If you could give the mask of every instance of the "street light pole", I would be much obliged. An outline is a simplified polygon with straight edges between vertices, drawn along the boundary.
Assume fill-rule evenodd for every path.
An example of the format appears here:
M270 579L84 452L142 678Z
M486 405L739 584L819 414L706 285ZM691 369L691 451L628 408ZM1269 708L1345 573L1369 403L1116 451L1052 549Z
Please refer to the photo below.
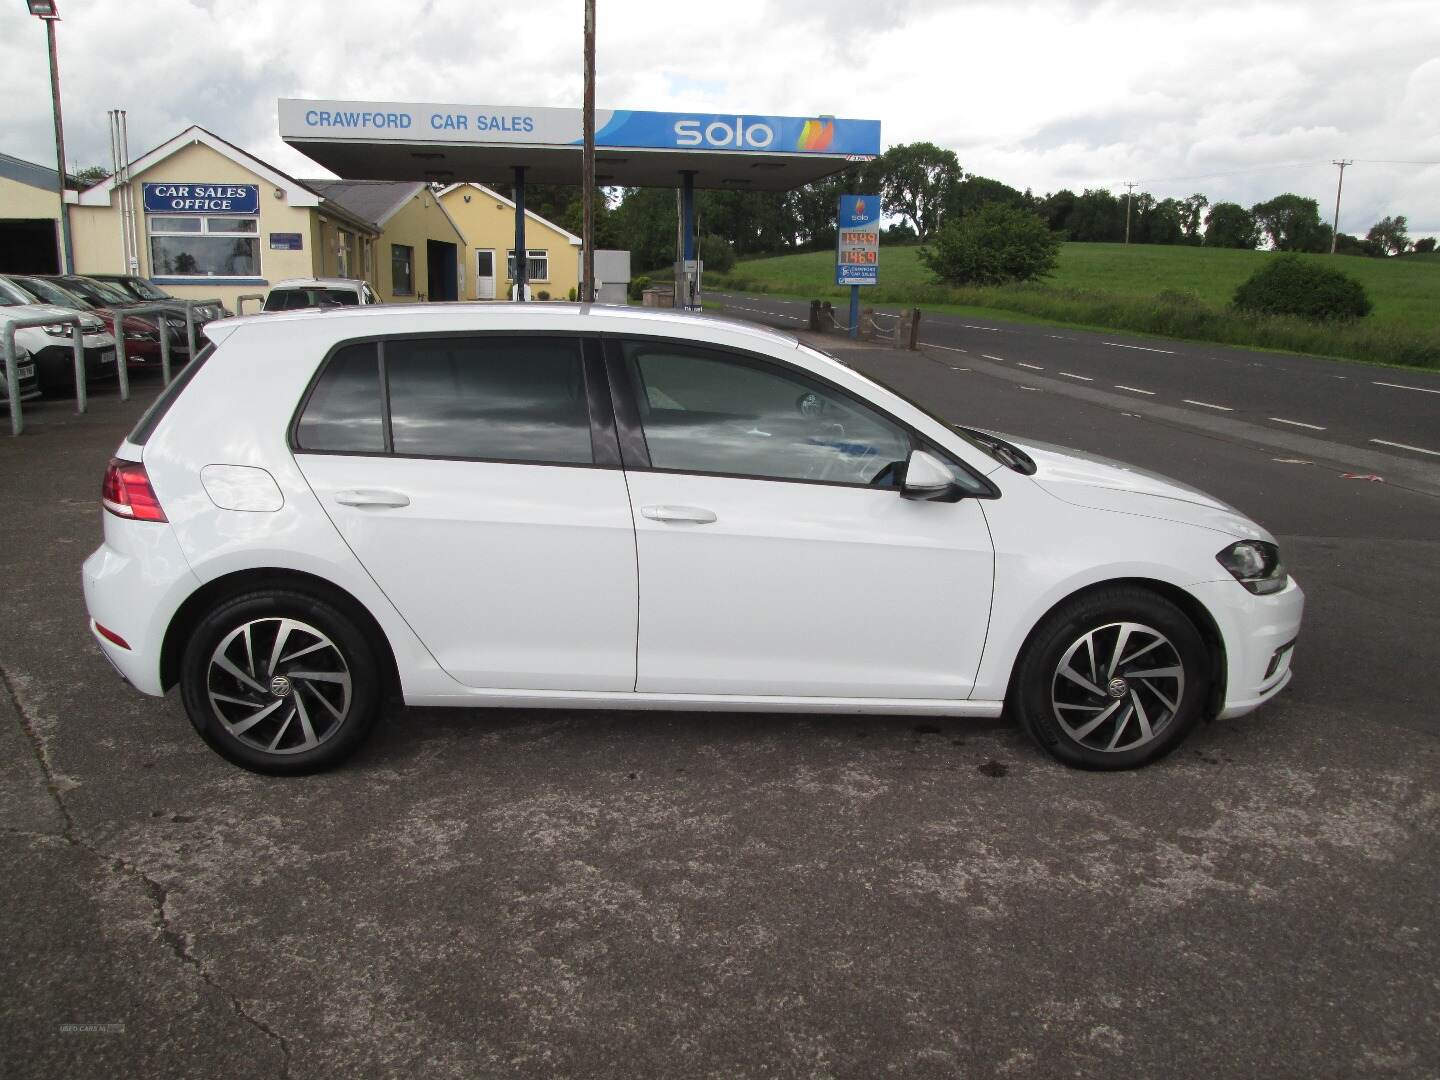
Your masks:
M67 205L65 200L66 184L65 159L61 102L59 84L55 24L60 18L54 0L27 0L28 10L46 24L54 126L57 158L57 174L60 205L59 218L61 233L61 269L63 273L73 273L73 254Z
M584 60L583 135L582 166L582 241L583 263L581 301L588 304L595 301L595 213L594 200L596 179L595 170L595 0L585 0L583 49Z

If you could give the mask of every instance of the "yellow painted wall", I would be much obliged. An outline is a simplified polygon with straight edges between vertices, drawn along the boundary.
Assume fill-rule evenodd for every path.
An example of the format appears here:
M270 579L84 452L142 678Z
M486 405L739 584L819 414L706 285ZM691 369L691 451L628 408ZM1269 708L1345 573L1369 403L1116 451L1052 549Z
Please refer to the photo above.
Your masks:
M374 246L374 276L371 282L383 302L414 302L430 296L427 255L427 240L431 239L456 244L457 264L464 252L464 238L450 222L429 190L422 188L384 223L381 234ZM392 270L392 245L406 245L413 249L412 266L413 290L411 294L395 293ZM461 285L460 298L465 298L469 275ZM457 281L461 267L457 265Z
M48 191L0 176L0 219L35 219L46 218L58 221L60 201L57 192Z
M465 236L465 274L462 299L476 299L476 250L492 249L495 253L496 299L508 299L512 283L507 278L507 254L514 246L514 211L511 205L472 185L463 184L445 193L441 200ZM567 234L544 220L527 215L525 226L526 249L546 249L549 257L549 275L547 279L530 281L532 297L544 290L555 300L567 300L571 289L578 289L580 266L580 248L572 243Z
M142 183L186 183L259 184L259 276L271 283L284 278L316 276L317 233L311 218L318 216L314 208L292 207L284 196L277 198L275 185L198 141L179 150L142 173L132 176L139 239L140 275L152 277L149 244L144 221ZM72 238L77 272L124 272L118 192L112 191L110 206L71 205ZM181 298L220 298L234 311L238 295L267 292L264 286L211 284L199 279L192 285L167 284L160 287ZM307 248L301 251L271 251L268 238L271 232L301 233ZM253 301L245 310L254 311Z

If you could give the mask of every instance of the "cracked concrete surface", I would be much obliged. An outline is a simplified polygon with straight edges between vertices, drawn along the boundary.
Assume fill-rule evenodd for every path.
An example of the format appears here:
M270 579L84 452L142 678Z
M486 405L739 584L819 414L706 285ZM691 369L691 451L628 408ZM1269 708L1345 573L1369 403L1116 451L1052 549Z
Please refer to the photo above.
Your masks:
M349 768L300 781L261 778L228 767L194 737L176 700L143 699L120 685L86 636L77 565L99 536L94 493L105 458L139 408L99 396L84 419L40 410L31 436L0 445L0 485L14 511L0 525L8 572L0 639L0 853L0 1075L27 1076L855 1077L912 1076L1440 1076L1440 726L1428 684L1440 622L1435 506L1403 492L1339 494L1173 433L1125 433L1161 469L1211 487L1282 531L1312 602L1293 692L1255 717L1205 727L1173 758L1136 774L1090 775L1058 768L1005 723L893 718L420 710L394 714ZM1027 403L1019 421L1060 426L1082 442L1091 417ZM123 1026L75 1033L66 1024Z

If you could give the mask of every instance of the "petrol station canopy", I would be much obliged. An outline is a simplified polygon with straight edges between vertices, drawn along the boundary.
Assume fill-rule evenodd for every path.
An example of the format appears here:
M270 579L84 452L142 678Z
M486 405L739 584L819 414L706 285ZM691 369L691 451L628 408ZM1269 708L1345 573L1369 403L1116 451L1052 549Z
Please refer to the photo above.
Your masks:
M575 185L581 182L582 112L578 109L440 104L280 99L279 132L284 142L345 179L510 182L519 166L527 183ZM787 190L838 173L853 163L871 160L880 154L880 122L827 116L796 117L744 114L677 113L596 109L596 180L602 186L678 188L685 173L693 174L693 187L734 190Z

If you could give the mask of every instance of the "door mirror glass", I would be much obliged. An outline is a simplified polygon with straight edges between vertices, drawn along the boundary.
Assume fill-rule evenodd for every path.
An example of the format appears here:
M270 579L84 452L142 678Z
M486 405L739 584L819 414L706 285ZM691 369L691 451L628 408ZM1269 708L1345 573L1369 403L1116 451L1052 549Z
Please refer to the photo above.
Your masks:
M956 482L954 472L932 454L924 450L916 449L911 452L908 459L901 491L903 498L922 501L957 501L965 494Z

